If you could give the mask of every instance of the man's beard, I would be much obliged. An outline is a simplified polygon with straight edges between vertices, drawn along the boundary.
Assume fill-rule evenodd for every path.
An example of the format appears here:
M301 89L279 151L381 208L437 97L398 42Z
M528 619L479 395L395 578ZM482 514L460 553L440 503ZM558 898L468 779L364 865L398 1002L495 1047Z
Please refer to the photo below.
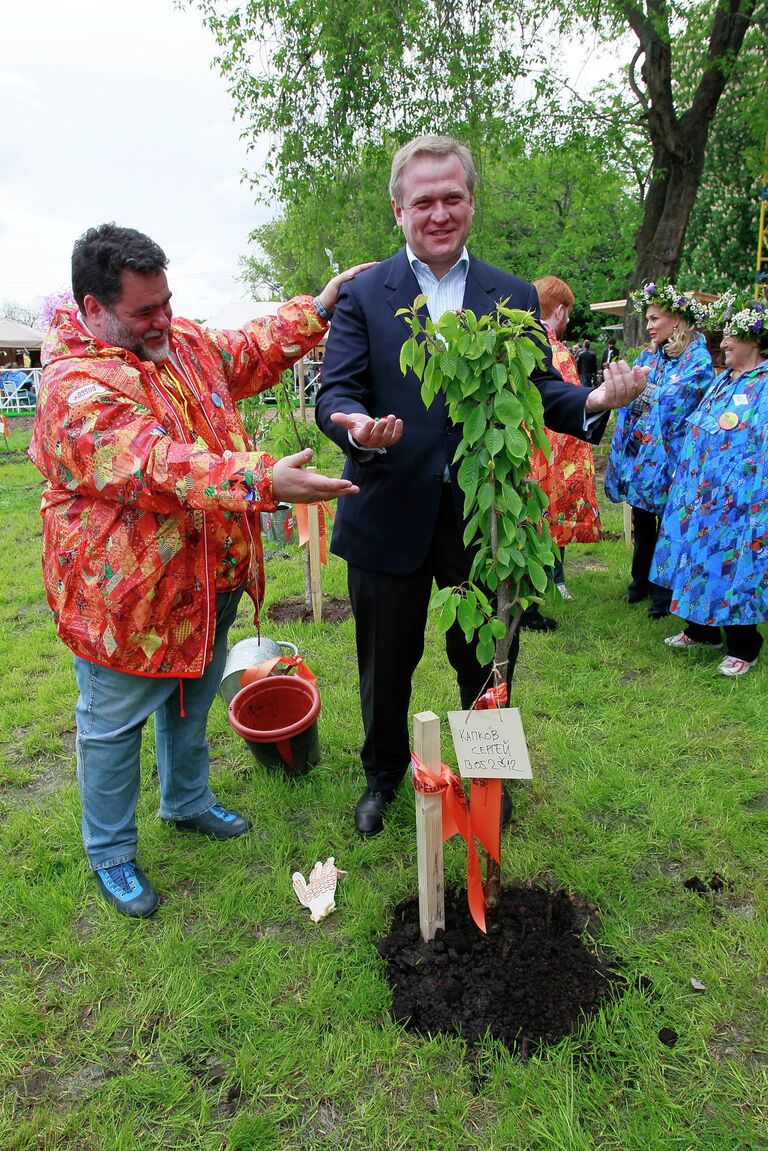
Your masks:
M144 339L163 336L163 343L149 348L140 338L118 319L113 312L107 311L104 326L104 342L117 347L130 351L142 360L148 360L155 363L161 363L169 357L170 350L167 332L149 329L144 335Z

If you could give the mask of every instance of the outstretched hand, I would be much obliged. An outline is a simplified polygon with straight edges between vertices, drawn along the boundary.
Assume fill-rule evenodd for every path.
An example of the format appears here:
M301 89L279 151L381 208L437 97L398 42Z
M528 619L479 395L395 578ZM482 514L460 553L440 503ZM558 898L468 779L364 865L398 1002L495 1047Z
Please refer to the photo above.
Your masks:
M342 272L329 281L318 297L323 305L328 311L332 312L336 304L339 290L343 284L351 279L360 272L374 266L377 261L374 261L357 265Z
M312 503L358 493L359 488L346 479L330 477L320 473L305 470L312 458L312 449L306 449L298 453L284 457L276 462L273 468L272 483L273 494L276 500L294 503Z
M637 397L644 390L650 369L648 367L632 368L622 359L606 365L603 370L603 382L596 388L592 390L586 401L585 410L587 415L625 406Z
M366 449L387 448L396 444L403 434L403 421L391 414L376 420L365 413L345 413L337 412L331 414L330 418L333 422L345 427L359 446Z

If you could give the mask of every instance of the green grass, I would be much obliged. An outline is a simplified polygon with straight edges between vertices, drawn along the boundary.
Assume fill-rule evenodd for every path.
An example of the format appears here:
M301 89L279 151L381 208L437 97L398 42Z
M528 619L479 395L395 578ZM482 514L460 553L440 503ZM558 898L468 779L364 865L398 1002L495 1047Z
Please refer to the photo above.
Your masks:
M373 942L387 931L393 906L416 891L413 799L404 785L382 836L361 842L352 829L352 811L362 785L356 750L361 739L352 626L322 624L263 630L296 643L320 682L322 763L296 783L264 771L230 729L220 700L210 716L214 788L222 801L254 817L255 830L226 846L173 832L159 823L150 731L144 746L139 858L163 897L158 915L146 922L125 921L99 900L82 854L73 747L74 681L69 654L56 638L44 603L39 570L39 476L21 454L29 435L14 421L10 453L0 451L1 571L0 856L0 1146L8 1151L186 1149L193 1151L709 1151L768 1148L765 1125L768 829L767 747L768 657L743 681L716 676L716 656L667 650L661 641L675 626L622 603L629 558L621 541L568 549L567 574L575 600L546 608L561 624L555 634L525 634L513 700L522 710L535 778L517 790L515 827L502 843L505 879L562 885L599 906L603 940L624 962L630 990L578 1033L524 1064L490 1040L471 1051L458 1037L420 1038L391 1022L386 974ZM332 854L350 876L340 882L335 915L315 926L292 894L290 874ZM446 713L457 700L438 634L431 628L425 658L414 680L413 709ZM303 556L295 549L267 564L268 602L304 592ZM684 891L683 879L716 871L729 882L721 896L705 898ZM462 884L466 852L456 841L446 845L446 879ZM345 567L332 557L323 578L326 594L345 595ZM232 640L251 634L250 611L244 603ZM657 1039L663 1025L680 1034L672 1049ZM620 512L607 506L604 526L619 531ZM445 723L444 756L453 762Z

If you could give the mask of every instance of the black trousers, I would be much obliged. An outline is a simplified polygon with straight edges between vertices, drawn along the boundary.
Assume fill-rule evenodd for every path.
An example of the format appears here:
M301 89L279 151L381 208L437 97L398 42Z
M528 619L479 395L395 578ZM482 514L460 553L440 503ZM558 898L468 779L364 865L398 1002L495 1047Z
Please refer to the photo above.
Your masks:
M669 609L672 591L650 581L649 574L661 523L660 517L643 509L632 507L632 520L634 541L631 571L632 578L628 589L630 593L650 596L652 609Z
M411 741L408 719L413 674L423 654L428 609L433 581L440 587L460 585L468 579L470 562L462 540L462 527L456 514L449 484L444 484L438 520L425 563L417 571L404 575L377 572L349 565L348 586L355 622L361 705L364 731L361 759L369 788L379 791L392 791L399 785L410 763ZM481 691L491 684L491 666L480 666L475 653L475 643L468 644L456 623L446 634L446 652L457 677L461 706L469 708ZM519 647L519 634L515 635L511 649L507 678L509 686Z
M725 636L727 655L746 661L751 662L757 658L763 644L763 639L756 624L750 625L726 625L723 629ZM715 645L720 643L722 638L720 628L716 626L710 626L689 622L685 628L685 633L692 639L700 643Z

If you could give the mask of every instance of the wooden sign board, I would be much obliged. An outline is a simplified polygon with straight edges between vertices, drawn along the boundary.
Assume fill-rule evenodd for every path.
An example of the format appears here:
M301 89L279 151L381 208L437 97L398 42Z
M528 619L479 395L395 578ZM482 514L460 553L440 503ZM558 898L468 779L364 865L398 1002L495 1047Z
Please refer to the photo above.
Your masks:
M519 709L515 708L494 709L449 712L448 717L460 775L465 778L532 779L532 774L526 741Z

